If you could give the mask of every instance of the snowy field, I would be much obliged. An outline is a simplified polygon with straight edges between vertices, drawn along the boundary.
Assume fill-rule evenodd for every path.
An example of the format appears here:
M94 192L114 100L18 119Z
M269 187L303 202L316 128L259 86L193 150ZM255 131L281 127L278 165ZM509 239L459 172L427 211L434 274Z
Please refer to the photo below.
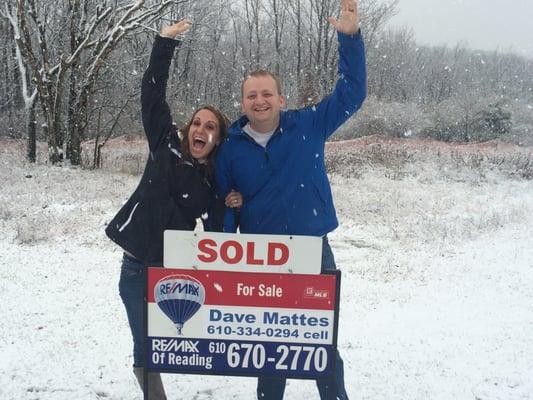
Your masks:
M355 177L331 176L341 226L329 237L343 274L339 345L345 364L347 389L351 399L391 400L440 399L506 400L533 399L533 183L494 171L477 172L469 168L453 174L435 163L414 164L397 175L384 168L363 168ZM132 360L129 329L117 289L121 251L104 236L104 227L138 182L138 177L118 173L22 164L10 151L0 154L0 291L2 298L0 334L0 400L45 400L142 399L131 371ZM164 375L169 399L255 399L255 378ZM289 380L285 399L319 399L313 382Z

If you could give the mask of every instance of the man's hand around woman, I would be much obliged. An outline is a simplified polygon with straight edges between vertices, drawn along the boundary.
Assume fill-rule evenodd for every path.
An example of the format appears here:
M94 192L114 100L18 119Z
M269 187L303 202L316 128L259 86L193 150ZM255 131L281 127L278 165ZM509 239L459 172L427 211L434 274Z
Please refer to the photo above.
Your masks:
M225 204L227 207L234 208L239 208L241 207L243 203L243 199L241 193L236 191L232 191L226 196L225 200Z

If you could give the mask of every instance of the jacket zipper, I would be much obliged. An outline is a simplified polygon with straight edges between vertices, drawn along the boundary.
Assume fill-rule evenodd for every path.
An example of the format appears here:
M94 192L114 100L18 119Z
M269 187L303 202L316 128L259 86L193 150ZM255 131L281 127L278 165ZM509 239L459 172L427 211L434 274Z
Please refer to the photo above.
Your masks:
M269 154L267 149L271 142L273 138L279 134L282 130L279 126L278 127L268 142L265 147L262 146L253 138L241 128L240 129L241 134L248 140L257 146L264 151L265 158L269 163L270 159Z

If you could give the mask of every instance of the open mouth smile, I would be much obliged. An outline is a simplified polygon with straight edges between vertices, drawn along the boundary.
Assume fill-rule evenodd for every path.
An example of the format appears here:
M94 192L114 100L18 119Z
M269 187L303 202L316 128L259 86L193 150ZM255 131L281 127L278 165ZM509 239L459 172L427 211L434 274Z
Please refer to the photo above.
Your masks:
M205 147L207 142L204 138L198 136L194 136L196 137L193 137L193 148L196 150L201 150Z

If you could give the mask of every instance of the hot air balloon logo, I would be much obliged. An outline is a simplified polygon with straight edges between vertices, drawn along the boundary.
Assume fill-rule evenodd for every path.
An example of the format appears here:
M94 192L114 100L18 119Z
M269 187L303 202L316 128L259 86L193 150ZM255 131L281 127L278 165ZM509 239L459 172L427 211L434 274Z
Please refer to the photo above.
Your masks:
M205 288L199 281L192 277L187 275L170 275L159 280L154 287L154 298L160 308L164 313L176 326L178 335L182 335L181 331L185 322L189 320L199 309L203 305L205 298Z

